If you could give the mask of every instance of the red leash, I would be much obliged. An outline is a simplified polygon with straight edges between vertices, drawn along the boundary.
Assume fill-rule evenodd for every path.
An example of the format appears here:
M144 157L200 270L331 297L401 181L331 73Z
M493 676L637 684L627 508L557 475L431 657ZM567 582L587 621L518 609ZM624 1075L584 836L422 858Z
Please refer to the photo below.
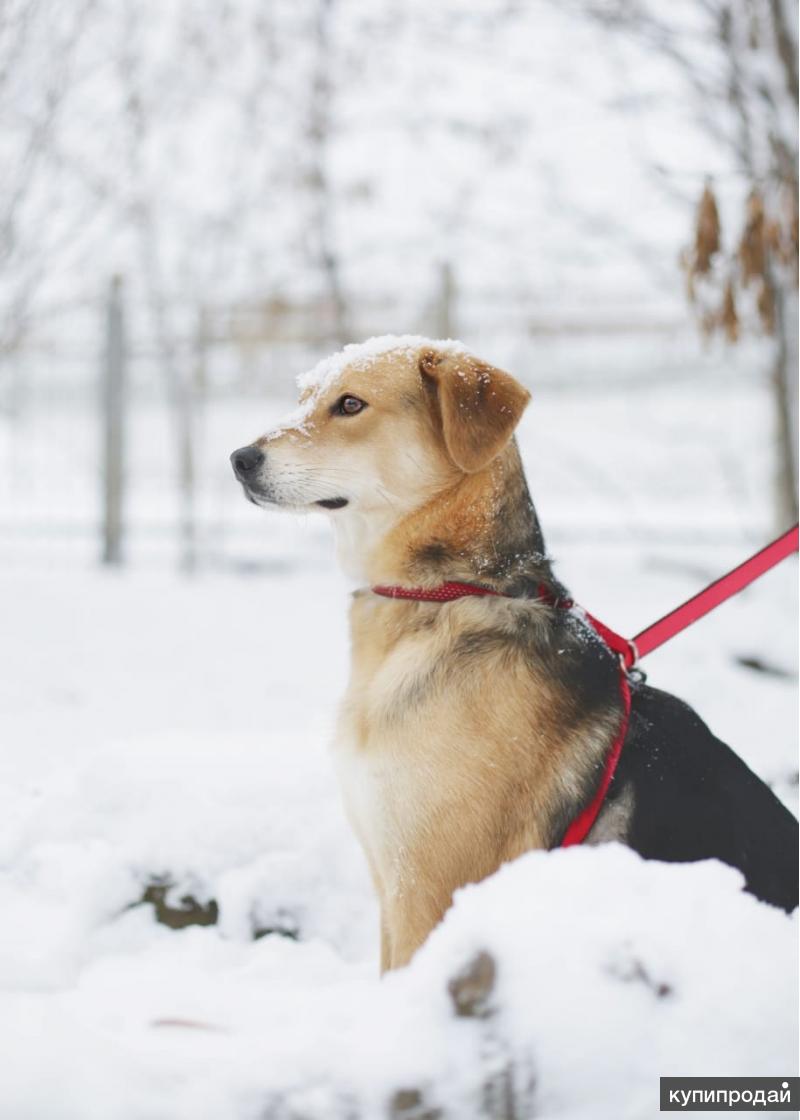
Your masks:
M633 640L636 655L641 658L660 646L753 582L792 553L798 551L798 525L795 526L740 565L708 586L702 591L638 634Z
M561 842L562 847L582 843L596 821L618 764L630 719L631 697L628 673L638 660L660 646L753 582L793 552L798 551L798 526L796 525L749 559L641 632L632 640L624 638L583 610L582 615L604 642L619 658L619 683L623 714L619 729L606 758L600 782L592 799L570 824ZM386 598L444 603L467 596L503 596L499 591L473 584L460 582L446 582L432 589L381 585L372 587L373 592ZM573 608L572 600L550 600L552 606ZM540 589L540 598L548 599L545 587Z

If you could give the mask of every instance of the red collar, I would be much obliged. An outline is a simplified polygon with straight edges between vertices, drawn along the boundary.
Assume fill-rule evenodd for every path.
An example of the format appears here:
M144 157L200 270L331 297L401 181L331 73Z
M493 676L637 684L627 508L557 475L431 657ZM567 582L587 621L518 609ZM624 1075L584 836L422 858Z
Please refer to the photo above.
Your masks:
M609 648L619 656L619 684L623 713L620 726L607 756L595 794L568 827L560 845L566 847L581 843L586 839L599 814L618 763L629 725L631 701L628 673L636 658L636 647L585 612L580 613ZM375 594L392 599L442 603L469 596L487 596L504 597L502 593L483 586L455 581L449 581L432 588L379 585L371 587ZM556 599L545 585L539 585L539 597L555 607L570 608L574 605L570 599Z
M449 581L432 588L394 586L390 585L377 585L370 588L374 593L387 598L432 602L446 602L468 596L501 596L500 592L478 585L455 581Z

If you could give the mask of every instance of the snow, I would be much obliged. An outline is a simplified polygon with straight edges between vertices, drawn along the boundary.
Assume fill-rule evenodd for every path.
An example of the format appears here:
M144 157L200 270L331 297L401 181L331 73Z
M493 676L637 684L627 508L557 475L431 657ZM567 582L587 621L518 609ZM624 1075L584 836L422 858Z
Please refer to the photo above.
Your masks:
M8 1060L0 1084L0 1113L21 1120L210 1120L261 1117L280 1105L312 1120L384 1115L392 1093L415 1086L460 1118L478 1114L479 1081L510 1063L521 1115L590 1120L656 1115L658 1075L785 1074L794 1069L797 922L743 894L739 874L714 863L684 867L649 864L619 847L529 855L480 886L467 888L409 970L380 982L377 977L377 914L361 853L343 817L326 746L347 670L345 615L347 584L332 568L331 545L294 525L304 565L245 576L208 573L187 582L155 571L101 576L73 564L61 572L3 573L6 628L16 639L0 648L0 709L3 725L0 908L3 914L0 1033ZM795 567L789 563L647 661L652 682L683 694L795 808L794 680L746 670L733 659L746 652L792 673L796 647L785 609L795 595ZM583 547L561 543L559 571L589 608L625 631L645 622L740 556L738 545L677 548ZM481 948L497 960L496 1014L484 1024L455 1018L447 994L448 980ZM135 905L153 877L173 882L173 905L185 894L220 905L217 925L173 931L155 922L151 905ZM263 516L265 534L294 521ZM271 928L297 932L299 939L253 933ZM523 433L526 458L533 454L535 427Z
M296 377L300 392L311 392L317 397L332 386L346 367L355 370L365 369L375 360L393 354L408 358L412 357L423 348L431 348L443 353L464 354L468 352L463 343L457 340L435 340L416 335L386 335L370 338L361 343L349 344L336 353L321 360L309 371Z
M49 818L18 869L27 918L18 949L8 944L18 968L5 980L0 1025L13 1054L0 1085L1 1112L21 1120L256 1117L277 1101L307 1117L379 1116L397 1088L422 1087L430 1103L446 1104L459 1118L476 1115L487 1050L502 1067L510 1063L519 1100L537 1116L585 1118L655 1115L658 1075L784 1075L793 1067L796 1044L794 1007L796 922L742 894L738 873L712 863L683 867L648 864L619 846L528 855L479 886L468 887L408 971L377 981L373 946L348 959L336 939L375 933L366 882L351 869L352 841L329 804L336 804L320 760L291 758L289 743L265 766L264 749L253 744L250 763L220 739L215 753L193 744L153 744L121 770L109 764L92 780L97 758L79 776L81 810L77 817L63 791L52 786L39 807ZM240 910L245 895L277 898L311 919L299 944L274 935L254 942L234 923L174 932L155 925L147 908L124 909L136 896L129 861L148 856L160 868L172 855L175 869L188 851L211 885L216 873L222 912ZM482 949L499 963L494 1015L486 1024L456 1020L445 993L450 976ZM284 863L283 874L257 879L248 861L259 848L263 865ZM188 827L189 845L168 826L176 814ZM3 916L13 926L16 910L5 886ZM152 791L153 755L159 756L161 793ZM234 883L225 861L241 862L245 877ZM259 813L272 819L265 833L252 828ZM311 851L304 834L322 831ZM307 897L304 870L316 885Z
M174 505L168 485L171 444L165 419L145 396L134 404L131 429L128 570L97 573L94 537L67 532L97 508L93 416L84 403L53 394L36 417L0 425L0 506L7 526L0 575L5 642L0 643L0 913L0 1042L7 1059L0 1082L0 1115L20 1120L251 1120L295 1114L306 1120L385 1116L393 1093L414 1088L469 1120L481 1079L512 1080L522 1119L599 1120L655 1116L659 1075L788 1074L795 1068L797 922L743 895L738 874L717 865L661 867L614 848L529 856L460 894L452 911L408 970L379 982L377 910L363 857L343 815L327 748L347 671L347 581L336 571L326 519L266 515L241 500L226 458L232 449L281 420L290 406L276 396L216 398L206 411L198 451L200 532L205 565L191 580L170 575ZM649 339L513 341L521 356L510 367L534 393L518 432L521 451L556 570L578 602L622 634L634 634L771 538L771 398L759 350L702 351L685 337L668 339L654 356ZM650 682L682 696L797 811L797 564L793 558L646 660ZM483 1025L453 1016L448 980L481 948L497 960L496 1014ZM168 884L173 908L186 896L219 907L217 924L174 930L157 923L142 894L151 882ZM61 471L56 489L46 468L54 455Z
M320 397L330 389L345 369L360 370L366 369L375 360L393 354L403 357L413 356L423 347L435 348L443 352L462 354L468 351L463 344L454 340L434 340L415 335L385 335L368 339L361 343L348 344L339 351L320 360L309 370L297 375L296 384L303 398L298 406L282 417L263 434L262 441L269 443L288 431L307 436L313 427L312 413Z
M348 344L339 351L320 360L309 370L297 375L296 384L303 398L297 407L284 416L261 437L267 444L289 430L306 436L314 426L311 418L314 408L320 397L328 391L347 368L356 371L367 369L372 362L393 354L401 358L412 358L424 348L435 349L442 353L461 354L469 353L464 344L456 340L436 340L417 335L384 335L370 338L361 343Z

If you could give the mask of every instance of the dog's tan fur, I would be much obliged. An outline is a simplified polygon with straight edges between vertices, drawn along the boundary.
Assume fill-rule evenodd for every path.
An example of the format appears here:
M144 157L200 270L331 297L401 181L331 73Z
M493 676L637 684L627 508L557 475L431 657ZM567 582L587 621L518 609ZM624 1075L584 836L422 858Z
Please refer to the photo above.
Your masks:
M267 456L261 481L250 496L260 504L308 508L323 498L348 497L348 507L331 513L343 566L367 586L355 593L351 609L352 667L338 725L335 755L348 814L366 854L381 906L383 970L404 965L441 919L458 887L485 877L526 850L551 846L593 782L618 723L613 661L599 650L603 686L588 698L581 693L582 630L554 617L561 614L536 597L463 599L442 604L380 598L368 588L377 584L433 586L445 579L478 581L502 591L520 581L554 583L540 541L513 434L529 395L512 377L458 350L419 341L342 361L334 376L305 390L300 418L258 440ZM352 418L331 410L345 393L365 400L369 407Z

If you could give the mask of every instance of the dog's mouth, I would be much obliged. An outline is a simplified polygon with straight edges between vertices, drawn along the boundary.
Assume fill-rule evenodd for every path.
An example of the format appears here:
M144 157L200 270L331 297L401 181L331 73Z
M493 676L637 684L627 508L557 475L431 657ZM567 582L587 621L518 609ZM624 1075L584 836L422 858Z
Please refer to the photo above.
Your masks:
M265 491L249 486L246 482L241 482L242 488L245 498L254 505L261 507L265 504L272 504L269 497Z
M251 503L262 508L267 507L291 507L295 503L278 500L269 490L242 483L242 488L247 499ZM326 499L321 499L313 502L312 504L327 510L339 510L349 505L349 499L342 497Z

